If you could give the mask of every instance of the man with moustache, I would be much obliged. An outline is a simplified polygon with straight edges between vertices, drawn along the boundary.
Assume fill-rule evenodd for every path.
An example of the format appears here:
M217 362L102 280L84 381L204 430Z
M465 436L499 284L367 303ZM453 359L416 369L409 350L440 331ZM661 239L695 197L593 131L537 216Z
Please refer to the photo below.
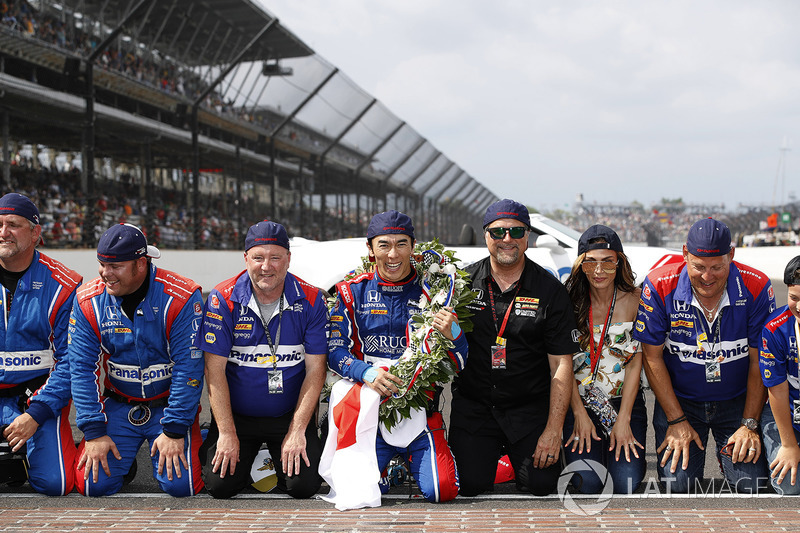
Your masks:
M156 267L151 261L161 256L159 249L149 245L141 229L129 224L117 224L108 229L100 238L97 249L100 276L78 289L70 320L69 357L77 424L86 437L80 446L76 474L76 486L80 493L89 496L111 495L119 491L144 440L149 441L154 475L162 490L173 496L195 495L203 488L198 453L201 442L198 418L203 379L203 356L194 343L202 312L201 288L196 283L173 272ZM101 367L106 377L101 388Z
M492 490L501 449L506 449L516 475L518 487L538 495L550 494L555 490L559 474L562 427L572 391L572 356L579 348L572 305L565 288L553 275L526 257L530 219L527 208L516 201L505 199L488 206L484 218L485 240L490 256L466 268L472 279L472 289L479 294L470 306L473 313L473 331L467 334L470 356L465 368L454 381L450 441L458 465L462 496L472 496Z
M664 266L651 272L644 283L633 338L641 342L646 373L656 398L653 419L658 454L664 452L658 465L660 479L673 492L695 491L703 476L708 431L713 432L718 457L726 480L734 491L746 493L758 492L768 487L766 463L762 451L759 422L766 398L766 391L759 372L759 351L762 328L776 305L770 279L763 273L733 260L734 254L730 231L724 223L710 218L697 221L690 229L683 249L684 263Z
M4 319L0 320L0 340L3 352L0 356L0 424L3 438L10 444L12 451L21 453L24 446L29 466L27 472L29 483L38 492L50 495L62 495L70 492L74 484L74 466L76 451L69 422L70 380L67 356L67 330L70 310L76 289L82 280L82 276L35 249L42 240L38 209L26 196L16 193L8 193L0 199L0 302ZM5 472L0 478L7 481L19 481L8 477L12 473Z
M322 446L317 433L316 410L326 371L328 313L322 291L288 272L291 256L287 232L281 224L264 220L250 227L246 235L244 257L246 270L216 286L207 299L199 342L205 353L206 372L212 415L212 425L201 452L204 463L203 474L208 492L215 498L230 498L250 484L250 468L265 441L275 466L279 487L295 498L308 498L315 494L321 484L318 469Z

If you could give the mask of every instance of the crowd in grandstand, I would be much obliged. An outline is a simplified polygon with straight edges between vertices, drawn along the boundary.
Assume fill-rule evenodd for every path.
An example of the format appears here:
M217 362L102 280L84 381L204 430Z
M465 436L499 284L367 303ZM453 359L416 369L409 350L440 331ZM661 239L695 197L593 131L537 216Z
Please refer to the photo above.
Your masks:
M117 222L129 222L146 228L152 241L161 247L180 249L193 248L191 209L185 192L177 188L155 187L149 204L142 197L140 180L127 172L111 178L100 178L99 193L94 201L95 217L94 239L98 239L104 229ZM691 225L698 217L709 216L724 219L734 228L737 220L749 229L741 233L753 233L764 213L747 213L734 216L712 206L690 206L680 205L644 207L638 205L626 206L601 205L583 206L579 203L574 210L544 213L550 217L578 231L599 223L616 229L624 242L664 246L678 246ZM88 201L81 189L80 172L76 169L60 171L25 157L15 157L11 190L22 192L42 207L42 221L43 235L48 247L85 247L83 233ZM202 215L199 248L229 249L237 247L240 240L239 228L260 218L270 210L245 194L239 206L231 194L201 195L200 208ZM345 236L351 234L357 226L354 206L328 205L326 209L330 227L337 227L341 218ZM299 235L299 205L282 205L286 214L285 224L292 235ZM316 216L306 216L307 224L301 236L314 239L322 239L320 225L315 222ZM369 221L369 206L361 205L361 228ZM329 229L328 237L333 236L333 230Z
M679 200L672 200L646 207L636 203L623 205L607 204L585 204L580 202L570 211L559 210L544 214L578 231L582 231L593 224L602 224L616 229L625 243L642 243L652 246L663 246L680 247L689 228L698 218L713 217L725 221L729 226L738 245L752 245L744 237L757 231L773 210L769 208L747 208L741 207L734 211L727 211L723 205L711 204L686 204ZM789 226L778 228L796 236L797 217L792 217L793 222ZM796 212L798 206L786 206L790 213ZM797 244L794 239L780 244Z
M149 204L145 199L140 178L126 171L109 177L98 177L97 187L98 193L92 202L94 209L94 240L96 241L105 229L118 222L129 222L145 229L151 242L163 248L180 249L195 248L190 204L185 190L154 184ZM15 154L13 159L10 190L22 193L42 207L42 231L47 248L76 248L86 246L83 233L87 210L88 199L81 189L81 177L79 169L59 170L56 165L43 164L40 160ZM243 194L238 204L232 193L200 194L201 229L198 248L211 249L235 249L241 244L240 228L265 217L271 210L269 206L258 202L253 194ZM283 222L290 234L318 240L322 238L318 208L310 208L305 217L305 226L300 236L300 204L288 205L279 197L279 206L284 214ZM329 204L326 208L330 236L341 228L345 235L351 236L357 226L355 206ZM361 227L365 227L371 215L368 206L361 204Z
M97 65L170 94L185 98L192 101L208 87L208 81L187 66L179 64L167 57L160 56L157 51L140 49L132 42L120 42L105 50L97 60ZM37 10L24 0L0 1L0 18L2 24L31 38L35 38L80 56L87 57L98 43L98 36L83 30L83 23L66 22L53 14ZM235 106L232 100L226 98L217 91L211 91L204 103L206 108L220 114L258 125L271 132L281 119L277 115L257 106ZM325 149L329 140L313 131L293 125L280 131L278 136L307 148L318 151ZM329 155L354 167L363 160L353 152L337 146ZM61 17L67 18L62 11Z
M161 188L152 196L151 205L140 199L139 183L127 173L112 180L103 180L100 193L93 203L96 224L94 230L96 240L107 227L118 222L128 222L148 228L152 242L168 248L192 248L193 239L190 212L183 192ZM23 160L13 168L11 189L24 194L43 207L41 225L46 246L56 248L85 247L83 236L84 224L87 213L87 198L81 191L80 173L76 170L61 172L44 167L36 168L28 161ZM202 227L200 248L222 249L237 248L239 241L239 234L235 217L224 217L223 198L202 197L201 201ZM239 212L246 213L252 211L249 204Z

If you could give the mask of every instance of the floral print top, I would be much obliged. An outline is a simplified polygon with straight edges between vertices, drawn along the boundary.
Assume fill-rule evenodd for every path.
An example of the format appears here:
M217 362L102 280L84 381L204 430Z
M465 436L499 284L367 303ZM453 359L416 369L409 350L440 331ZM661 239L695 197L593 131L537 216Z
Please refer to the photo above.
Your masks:
M609 324L600 360L595 385L602 389L609 397L618 397L622 395L626 366L636 352L640 351L640 343L632 339L631 334L633 322L621 322ZM589 386L592 375L590 355L588 351L577 352L573 357L573 366L575 377L580 383ZM604 324L593 326L594 341L598 344ZM584 339L580 339L582 345Z

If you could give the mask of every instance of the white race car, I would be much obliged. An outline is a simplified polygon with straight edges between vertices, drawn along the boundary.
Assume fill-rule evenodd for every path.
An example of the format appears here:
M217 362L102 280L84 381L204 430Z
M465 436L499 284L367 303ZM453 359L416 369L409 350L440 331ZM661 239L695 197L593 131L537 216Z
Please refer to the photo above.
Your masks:
M293 238L291 244L292 257L290 271L307 282L331 292L336 284L360 264L360 258L367 254L366 238L361 237L320 242L299 238ZM533 214L531 218L532 231L529 240L529 246L526 255L564 282L577 255L577 247L580 233L570 228L539 214ZM626 246L625 250L636 276L637 283L641 283L652 268L683 260L679 251L662 248L638 246ZM488 253L481 234L477 234L473 240L477 244L469 246L446 246L454 251L464 266L486 257Z

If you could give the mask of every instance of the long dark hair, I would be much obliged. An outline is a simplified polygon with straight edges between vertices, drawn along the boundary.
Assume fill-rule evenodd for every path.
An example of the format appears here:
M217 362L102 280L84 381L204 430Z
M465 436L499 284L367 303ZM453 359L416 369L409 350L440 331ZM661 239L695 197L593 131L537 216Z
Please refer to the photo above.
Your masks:
M591 302L590 297L590 284L588 278L581 268L581 264L587 255L584 253L579 255L574 263L570 274L565 283L570 298L572 302L580 338L581 350L587 350L591 328L588 322ZM618 264L614 281L615 288L623 292L633 292L636 288L635 276L626 255L621 252L617 252Z

